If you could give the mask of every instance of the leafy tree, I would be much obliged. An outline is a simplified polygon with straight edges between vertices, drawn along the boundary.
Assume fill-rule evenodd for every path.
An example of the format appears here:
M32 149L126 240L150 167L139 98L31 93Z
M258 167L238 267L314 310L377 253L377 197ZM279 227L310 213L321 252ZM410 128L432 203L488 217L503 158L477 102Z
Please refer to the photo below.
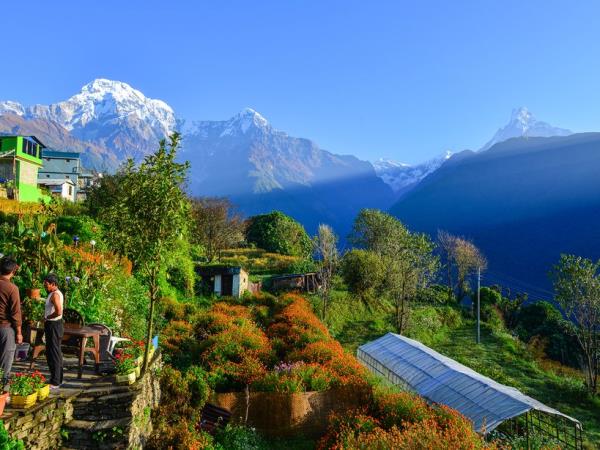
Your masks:
M574 323L575 335L583 355L583 364L586 375L586 381L589 391L594 395L597 391L597 383L600 353L600 261L594 263L592 260L572 255L563 255L550 273L554 286L556 300L563 310L566 317Z
M247 241L254 244L258 247L268 251L285 255L307 257L311 254L312 248L312 242L302 225L290 217L279 211L274 211L270 213L254 216L249 219L246 236Z
M321 284L320 292L322 301L322 320L325 320L328 306L330 301L330 297L333 279L338 267L339 261L339 254L337 248L337 243L338 239L331 227L325 224L320 224L317 235L313 240L315 254L319 263L320 284Z
M87 190L85 204L90 215L95 218L99 217L103 211L113 205L114 203L120 195L122 187L122 180L126 172L121 170L115 174L110 175L105 175L98 180L95 184Z
M438 267L438 260L433 254L434 245L426 235L417 233L411 233L399 220L388 214L378 210L368 209L363 209L356 218L350 240L356 245L363 247L377 255L381 259L381 264L385 269L382 286L391 298L394 305L397 329L400 333L404 332L406 327L409 313L408 302L415 297L419 289L424 288L436 272Z
M208 261L212 262L215 258L220 259L220 254L222 250L233 247L239 243L244 239L244 223L240 215L236 213L229 199L225 198L215 198L205 197L193 199L191 205L191 215L193 220L193 224L191 232L193 241L204 247Z
M467 278L471 274L478 269L483 270L487 267L487 261L479 249L470 241L464 238L452 235L444 231L438 232L438 243L442 253L444 264L446 268L448 284L449 299L453 296L455 291L458 302L462 300L467 293L469 288ZM456 282L454 282L454 274L456 274Z
M102 221L106 224L106 236L119 253L128 257L133 263L134 267L147 283L149 288L149 309L146 334L146 351L144 357L144 372L148 364L148 351L152 336L155 304L159 295L159 275L166 259L178 240L186 237L189 203L182 189L189 165L174 162L180 139L179 134L175 133L169 138L169 144L162 140L157 152L146 157L137 168L130 159L119 174L120 182L112 205L108 206L101 214Z
M345 254L342 260L342 274L345 282L352 293L358 296L361 301L368 306L371 307L375 291L382 283L385 275L385 271L380 257L375 253L367 250L357 249L353 249Z

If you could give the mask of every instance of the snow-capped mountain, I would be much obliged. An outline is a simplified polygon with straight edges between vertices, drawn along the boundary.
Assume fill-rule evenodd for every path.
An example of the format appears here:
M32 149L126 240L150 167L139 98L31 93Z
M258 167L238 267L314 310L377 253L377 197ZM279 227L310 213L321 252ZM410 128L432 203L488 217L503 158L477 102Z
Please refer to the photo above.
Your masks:
M51 121L58 124L70 132L76 138L106 146L115 150L117 159L122 160L129 156L138 159L157 149L158 141L176 129L176 119L173 109L163 101L149 98L126 83L104 79L97 79L83 87L79 93L64 101L48 105L24 106L16 102L0 102L0 114L13 113L28 119L39 119Z
M189 189L194 195L209 196L228 196L248 215L278 209L299 219L312 233L320 223L327 223L333 226L341 236L345 236L354 217L362 207L385 208L393 201L392 190L377 177L371 164L349 155L337 155L322 149L314 142L308 139L294 137L274 128L264 117L254 110L247 108L228 120L195 122L184 135L180 157L191 162Z
M508 139L518 137L541 137L566 136L573 134L571 130L555 127L545 122L537 120L529 110L525 106L512 110L511 118L507 125L499 129L492 138L481 149L482 151L490 148L497 143L502 142Z
M436 170L447 160L452 156L452 152L446 151L444 154L420 164L414 166L382 158L373 163L376 173L386 184L390 186L396 195L400 195L406 192L419 183L424 178Z

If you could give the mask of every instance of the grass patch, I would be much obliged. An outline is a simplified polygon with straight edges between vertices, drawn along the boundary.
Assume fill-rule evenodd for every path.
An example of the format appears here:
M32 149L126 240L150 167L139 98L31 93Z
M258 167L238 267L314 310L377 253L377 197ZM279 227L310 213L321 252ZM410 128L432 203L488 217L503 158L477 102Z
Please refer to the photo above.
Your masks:
M589 396L586 392L582 376L577 377L557 375L551 371L543 370L528 351L525 345L506 332L492 330L484 325L481 330L481 345L475 345L475 322L467 319L463 325L449 332L446 337L430 343L432 348L501 383L512 386L554 408L581 421L583 425L584 438L589 448L599 448L600 438L600 399Z

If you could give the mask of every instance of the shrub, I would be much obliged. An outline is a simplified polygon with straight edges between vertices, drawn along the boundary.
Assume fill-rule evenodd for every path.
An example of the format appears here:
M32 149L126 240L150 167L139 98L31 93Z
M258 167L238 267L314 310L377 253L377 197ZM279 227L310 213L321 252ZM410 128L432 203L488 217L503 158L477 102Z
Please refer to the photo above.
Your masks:
M218 429L215 437L217 442L221 445L223 449L232 450L255 450L268 449L269 447L260 436L255 429L240 425L228 424L225 427Z
M270 213L254 216L249 219L247 228L246 239L249 243L253 244L270 252L293 256L299 256L307 258L311 254L312 248L312 242L302 225L290 217L279 211L274 211Z
M0 420L0 449L5 450L24 450L25 448L23 441L19 439L12 439L9 435L6 429L2 420Z

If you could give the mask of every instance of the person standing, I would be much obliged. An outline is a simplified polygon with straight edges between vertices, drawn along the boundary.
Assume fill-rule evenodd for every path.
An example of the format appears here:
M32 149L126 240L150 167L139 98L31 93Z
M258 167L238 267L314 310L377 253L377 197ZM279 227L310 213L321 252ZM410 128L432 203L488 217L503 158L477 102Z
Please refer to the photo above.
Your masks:
M11 371L17 344L23 343L23 338L21 329L22 321L19 290L11 281L19 266L13 258L9 257L2 257L0 260L0 367L3 371L4 381L8 379Z
M56 275L52 274L48 274L44 280L44 287L49 294L46 300L45 307L45 318L44 329L46 344L46 357L50 372L50 389L58 389L63 380L63 358L61 346L64 331L62 318L63 310L64 297L62 293L58 288L58 279Z

